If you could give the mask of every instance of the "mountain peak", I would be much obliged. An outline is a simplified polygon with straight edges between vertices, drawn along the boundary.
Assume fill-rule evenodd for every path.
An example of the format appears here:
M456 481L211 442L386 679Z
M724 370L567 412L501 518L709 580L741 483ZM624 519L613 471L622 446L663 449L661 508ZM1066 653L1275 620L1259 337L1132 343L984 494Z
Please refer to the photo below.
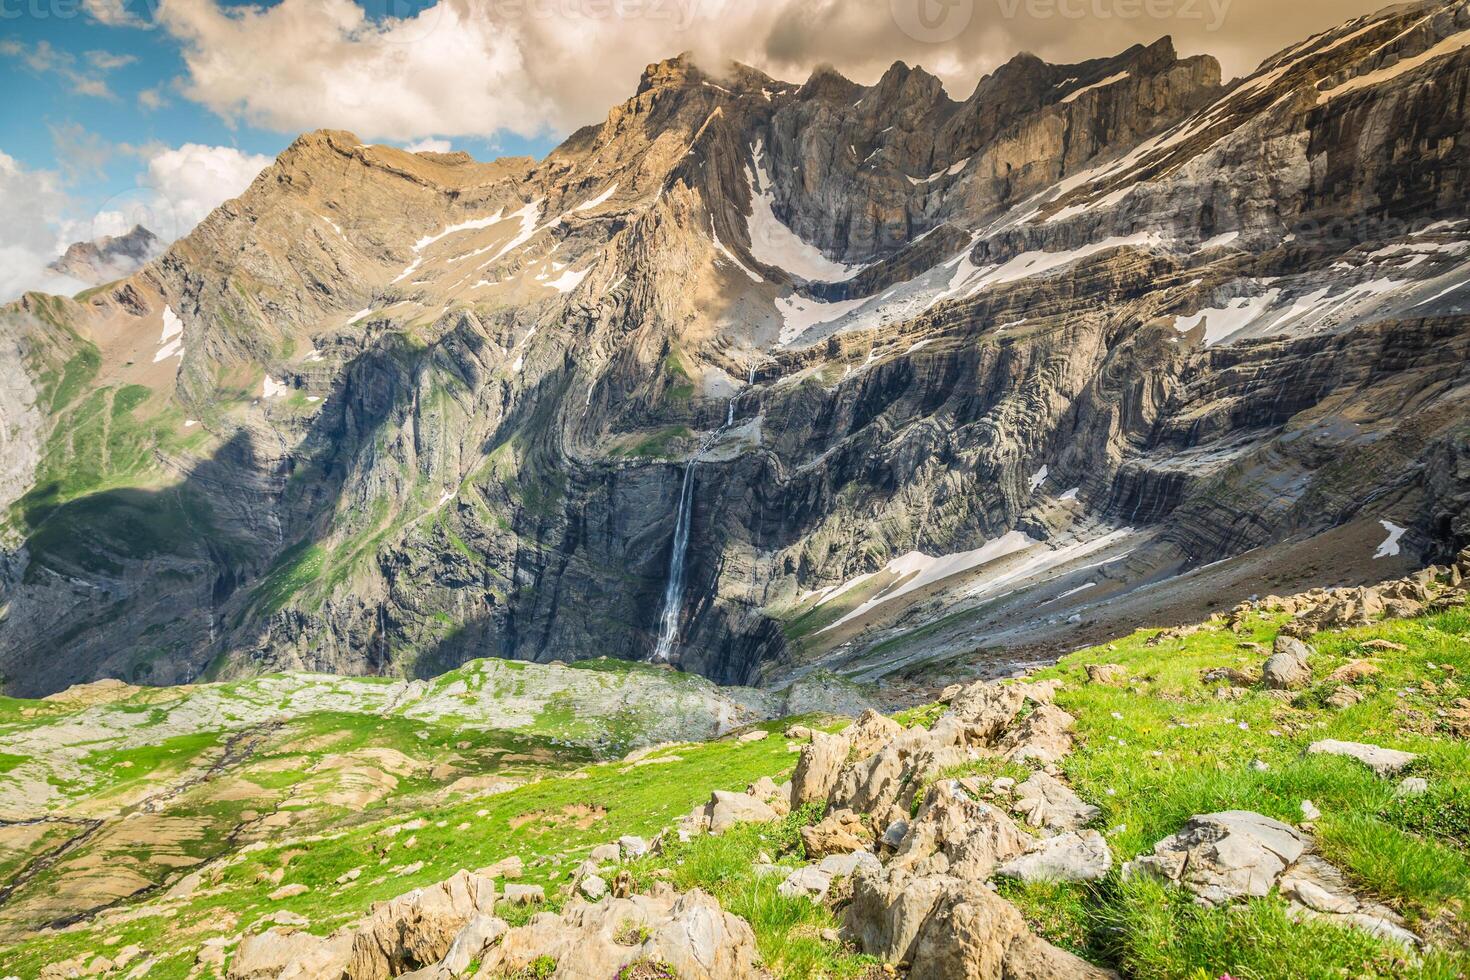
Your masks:
M62 255L48 266L53 270L94 286L130 275L163 251L162 244L156 235L141 225L135 225L127 233L117 236L104 236L94 241L72 243Z

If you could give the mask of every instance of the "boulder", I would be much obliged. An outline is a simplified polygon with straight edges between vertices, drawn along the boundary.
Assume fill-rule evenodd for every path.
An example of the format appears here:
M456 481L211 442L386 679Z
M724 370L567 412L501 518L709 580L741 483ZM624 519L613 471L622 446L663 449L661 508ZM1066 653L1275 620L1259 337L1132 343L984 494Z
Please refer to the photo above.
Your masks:
M1344 685L1338 687L1323 700L1326 706L1335 710L1344 710L1366 700L1366 695L1354 687Z
M315 952L322 945L323 940L306 932L280 927L273 927L255 935L245 936L231 961L227 975L228 980L276 980L293 961Z
M713 791L710 807L710 832L718 834L741 823L762 823L777 820L781 815L768 804L746 793L738 793L723 791Z
M845 736L813 732L809 743L802 748L792 779L791 803L794 807L827 799L837 782L842 769L849 757L851 744Z
M808 866L792 870L777 887L778 894L789 898L804 897L819 902L825 897L832 883L833 875L814 866Z
M958 884L958 879L943 875L915 876L889 869L866 869L859 869L853 880L853 894L843 918L843 935L864 951L888 963L911 962L915 943L920 929L949 887Z
M524 905L541 904L545 901L544 889L541 885L527 884L506 884L504 891L504 899L512 904Z
M905 837L888 864L890 868L917 875L949 874L982 880L1000 863L1024 853L1033 841L1006 814L990 804L969 799L953 780L944 780L930 787L920 811L911 822Z
M1045 881L1093 881L1105 877L1112 867L1112 854L1102 835L1094 830L1084 830L1041 840L1024 854L999 865L994 872L997 876L1015 878L1026 882Z
M738 738L739 743L751 743L764 740L771 734L765 730L757 729L741 734Z
M909 976L931 980L1101 980L1116 976L1050 944L1032 934L1018 911L978 881L965 880L947 886L914 940Z
M868 848L872 844L874 833L853 810L843 808L832 811L817 824L800 828L800 833L807 855L813 858L821 857L831 854L844 854Z
M767 805L776 812L778 816L784 816L790 812L791 788L791 783L777 784L769 776L761 778L747 788L746 794Z
M435 967L444 977L460 977L466 973L471 963L481 958L485 950L493 946L510 928L506 922L492 916L479 915L472 919L455 938L448 951Z
M1111 684L1128 680L1128 670L1123 666L1118 664L1090 664L1085 667L1088 682L1096 684Z
M990 746L1012 722L1026 699L1021 687L982 681L971 685L962 690L951 703L951 713L962 729L958 739L963 745Z
M376 905L355 931L349 957L348 971L355 980L383 980L417 968L434 964L444 957L457 934L476 916L493 914L497 896L494 880L462 871L447 880Z
M1034 761L1044 764L1058 762L1072 750L1071 732L1076 720L1068 713L1052 705L1043 705L1038 707L1017 726L1013 728L1001 739L998 748L1010 761Z
M1427 779L1420 777L1406 777L1396 786L1395 796L1408 797L1421 796L1427 794L1429 788Z
M1419 758L1416 754L1367 744L1328 739L1319 741L1310 745L1307 751L1311 754L1325 754L1341 756L1357 760L1370 768L1377 774L1385 777L1395 774Z
M881 862L869 851L861 850L843 854L831 854L821 860L817 865L818 869L835 878L850 877L863 868L881 868Z
M601 863L621 861L622 853L621 846L617 843L607 843L593 848L589 856L591 860Z
M900 724L872 709L868 709L859 717L857 721L843 732L849 743L851 757L856 760L866 759L904 731Z
M552 980L608 980L630 963L665 963L680 980L742 980L767 976L760 966L754 933L744 920L721 909L713 897L696 890L681 895L668 891L655 895L634 895L593 904L573 903L561 914L542 913L525 926L508 930L497 945L483 954L479 976L514 976L537 960L555 962Z
M518 856L510 856L479 870L475 873L485 877L500 879L518 879L524 874L524 861Z
M1024 699L1036 705L1049 704L1053 702L1056 692L1064 686L1063 682L1058 679L1048 679L1048 680L1018 684L1013 686L1021 692Z
M1186 888L1204 905L1221 905L1242 898L1267 896L1280 874L1300 857L1309 844L1306 835L1286 824L1249 811L1229 811L1192 817L1178 833L1157 843L1151 855L1141 856L1123 867L1124 877L1143 874Z
M608 894L608 886L606 880L594 873L583 876L577 883L577 892L590 901L597 902Z
M1100 809L1083 801L1063 782L1043 772L1035 772L1024 782L1014 788L1015 801L1011 808L1023 818L1028 825L1062 832L1080 829L1100 816Z
M1285 635L1277 637L1273 654L1266 660L1262 670L1262 679L1265 686L1273 690L1298 690L1311 684L1311 673L1307 662L1312 650L1299 639Z
M619 838L617 845L622 860L635 860L648 854L651 850L649 842L642 837L631 835L626 835ZM592 855L596 858L596 852Z

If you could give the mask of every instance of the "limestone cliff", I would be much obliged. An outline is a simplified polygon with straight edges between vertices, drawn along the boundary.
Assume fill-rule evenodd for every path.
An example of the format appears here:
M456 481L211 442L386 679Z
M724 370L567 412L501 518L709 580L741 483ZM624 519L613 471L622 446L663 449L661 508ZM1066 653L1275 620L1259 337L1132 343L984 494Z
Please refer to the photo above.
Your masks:
M1470 4L1399 5L1297 44L1228 86L1211 58L1178 59L1168 39L1076 66L1017 56L956 102L922 69L897 64L872 88L823 70L798 87L737 65L715 74L682 57L649 67L635 95L540 161L401 152L334 131L303 135L248 189L132 278L76 300L29 297L0 314L0 335L24 365L3 397L6 517L0 666L8 691L35 694L106 675L155 684L284 669L429 675L486 654L536 660L668 656L718 681L779 683L825 665L860 678L924 678L1068 647L1147 619L1185 618L1262 590L1373 579L1470 541L1465 305Z

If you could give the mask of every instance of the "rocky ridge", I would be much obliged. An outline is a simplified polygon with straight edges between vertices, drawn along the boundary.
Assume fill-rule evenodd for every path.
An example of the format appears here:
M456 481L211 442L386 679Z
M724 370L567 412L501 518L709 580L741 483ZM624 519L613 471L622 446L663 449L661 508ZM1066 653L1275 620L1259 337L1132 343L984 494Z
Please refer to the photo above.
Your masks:
M486 654L546 662L603 652L646 660L656 647L677 529L687 530L686 584L672 605L675 663L723 683L779 683L821 668L868 680L1035 660L1151 622L1189 622L1258 590L1369 582L1451 554L1465 543L1465 121L1463 117L1468 7L1461 2L1397 6L1301 42L1227 86L1210 58L1178 58L1167 40L1075 66L1014 58L958 103L921 70L898 65L870 88L821 72L798 87L737 65L715 72L682 57L649 67L636 95L540 161L406 153L333 131L303 135L243 194L122 284L74 300L29 296L0 314L0 338L16 348L0 485L6 505L0 672L11 693L47 693L102 676L158 685L290 669L427 677Z

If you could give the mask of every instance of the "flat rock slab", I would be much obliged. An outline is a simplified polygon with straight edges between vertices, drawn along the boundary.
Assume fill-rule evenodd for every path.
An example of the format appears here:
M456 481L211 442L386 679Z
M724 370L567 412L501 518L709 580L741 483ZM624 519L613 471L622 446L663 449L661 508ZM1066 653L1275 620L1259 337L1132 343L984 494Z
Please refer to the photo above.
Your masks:
M1308 749L1309 754L1325 754L1341 756L1354 759L1366 765L1381 777L1395 774L1419 758L1416 754L1362 743L1348 742L1328 739L1313 743Z
M1112 854L1104 838L1096 830L1084 830L1042 840L1028 852L999 866L996 870L997 875L1029 882L1043 881L1070 882L1099 880L1107 875L1113 864Z
M1250 897L1266 897L1279 876L1303 855L1309 843L1308 837L1289 825L1250 811L1228 811L1192 817L1180 832L1157 843L1153 854L1142 856L1124 867L1125 877L1143 873L1186 888L1206 905L1219 905Z

